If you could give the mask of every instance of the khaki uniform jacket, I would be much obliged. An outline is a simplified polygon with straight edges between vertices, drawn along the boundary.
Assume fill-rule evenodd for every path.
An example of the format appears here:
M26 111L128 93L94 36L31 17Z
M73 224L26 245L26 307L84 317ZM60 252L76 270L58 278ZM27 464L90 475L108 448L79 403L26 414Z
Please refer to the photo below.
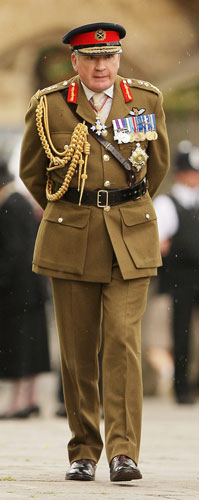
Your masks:
M22 144L20 168L20 176L28 189L44 211L36 241L33 259L33 270L38 273L60 278L96 282L109 282L111 277L113 254L114 250L123 278L128 279L157 275L157 266L161 265L156 217L151 198L156 192L169 168L169 150L161 92L149 83L135 80L128 81L134 100L126 103L120 85L121 77L117 76L114 88L114 95L111 110L106 123L108 134L105 139L110 142L128 159L137 143L118 144L114 141L112 119L127 117L132 107L144 108L146 114L155 113L158 140L142 141L141 146L145 149L148 156L147 167L145 165L136 176L137 183L147 174L149 188L148 192L139 199L111 207L109 211L93 206L78 205L62 200L48 203L45 195L46 179L46 168L49 162L41 144L36 127L35 112L40 96L45 93L47 97L50 136L57 150L63 151L65 145L70 143L71 135L78 121L63 98L60 90L66 89L73 80L78 83L77 107L76 111L80 117L79 122L85 120L91 124L95 122L96 116L85 95L78 76L68 82L64 82L35 94L31 100L26 116L26 128ZM88 160L86 190L105 189L104 183L110 180L110 189L118 189L128 187L126 172L116 159L109 153L89 134L88 141L92 147ZM52 178L62 184L67 167L52 171ZM71 181L71 187L77 187L77 173Z

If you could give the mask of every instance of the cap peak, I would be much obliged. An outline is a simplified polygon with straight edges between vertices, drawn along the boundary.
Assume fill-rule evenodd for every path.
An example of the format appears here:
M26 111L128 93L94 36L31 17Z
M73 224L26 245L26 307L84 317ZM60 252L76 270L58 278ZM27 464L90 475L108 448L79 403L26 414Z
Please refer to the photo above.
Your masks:
M71 48L77 53L84 55L98 55L120 53L121 51L121 39L125 37L126 31L124 27L115 23L99 22L97 23L93 23L81 26L71 30L65 34L62 40L64 44L70 44Z

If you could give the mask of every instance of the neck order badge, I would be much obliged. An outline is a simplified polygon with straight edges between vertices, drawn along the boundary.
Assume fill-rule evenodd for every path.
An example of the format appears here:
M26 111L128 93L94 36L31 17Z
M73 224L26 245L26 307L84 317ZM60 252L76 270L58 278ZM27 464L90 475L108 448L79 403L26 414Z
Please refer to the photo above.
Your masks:
M95 111L97 114L96 118L96 122L92 125L91 130L95 132L96 132L97 135L101 135L102 132L107 128L104 124L105 119L105 115L103 114L103 110L104 106L106 103L108 98L109 97L104 94L106 93L95 93L92 98L94 103L94 104L90 101L91 106Z

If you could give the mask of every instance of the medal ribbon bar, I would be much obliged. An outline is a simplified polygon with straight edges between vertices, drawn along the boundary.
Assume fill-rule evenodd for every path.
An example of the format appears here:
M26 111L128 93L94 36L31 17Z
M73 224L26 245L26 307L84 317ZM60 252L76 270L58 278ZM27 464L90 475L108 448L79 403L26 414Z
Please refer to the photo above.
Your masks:
M158 136L156 131L155 114L148 114L140 116L133 117L119 118L112 121L113 125L114 133L114 140L118 141L118 144L132 142L148 140L156 140Z

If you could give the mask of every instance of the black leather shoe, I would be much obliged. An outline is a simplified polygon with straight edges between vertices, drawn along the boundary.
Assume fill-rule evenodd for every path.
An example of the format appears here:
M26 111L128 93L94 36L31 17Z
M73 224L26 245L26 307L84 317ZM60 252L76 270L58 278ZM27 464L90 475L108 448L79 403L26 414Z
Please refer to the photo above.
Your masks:
M142 475L140 471L136 466L136 465L132 459L124 455L116 455L112 460L110 464L110 480L113 481L128 481L142 478Z
M190 405L194 404L195 400L194 402L194 397L189 393L183 393L185 394L180 394L176 396L176 400L178 404L185 404Z
M70 480L89 481L93 481L95 478L95 473L96 465L94 461L89 459L83 459L75 461L71 464L69 471L66 474L66 480Z

